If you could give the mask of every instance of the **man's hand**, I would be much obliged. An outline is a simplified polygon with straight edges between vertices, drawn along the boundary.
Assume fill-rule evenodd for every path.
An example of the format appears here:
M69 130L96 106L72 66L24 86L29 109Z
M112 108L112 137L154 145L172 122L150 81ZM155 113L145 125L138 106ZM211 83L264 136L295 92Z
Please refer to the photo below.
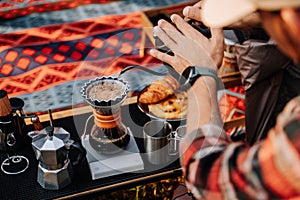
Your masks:
M216 70L221 65L223 57L224 45L224 38L222 29L211 29L212 37L208 39L190 25L182 18L178 15L175 14L170 17L172 21L175 26L162 19L158 22L158 26L154 27L154 33L174 54L174 56L171 56L154 49L150 51L151 55L171 65L180 73L188 66L196 65L197 66L203 66L212 68Z
M260 17L258 13L256 12L254 12L240 20L224 28L231 29L237 29L248 30L255 27L260 27L262 26ZM198 2L192 6L188 6L184 8L183 13L186 19L192 19L201 22L203 18L202 17L202 11L201 9L203 1L200 1Z

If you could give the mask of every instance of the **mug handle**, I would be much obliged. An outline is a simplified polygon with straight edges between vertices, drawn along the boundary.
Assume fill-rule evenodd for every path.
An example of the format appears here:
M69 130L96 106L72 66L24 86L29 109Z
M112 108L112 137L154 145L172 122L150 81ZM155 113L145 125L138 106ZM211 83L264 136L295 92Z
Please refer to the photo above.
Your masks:
M73 142L72 144L71 142L70 149L70 150L74 150L73 149L77 151L78 153L77 159L75 159L72 163L73 166L80 165L78 164L82 163L86 155L86 151L79 142Z
M177 132L176 131L172 131L172 137L168 139L169 141L169 155L177 155L179 152L179 150L177 145L178 143L182 138L180 138L177 136Z

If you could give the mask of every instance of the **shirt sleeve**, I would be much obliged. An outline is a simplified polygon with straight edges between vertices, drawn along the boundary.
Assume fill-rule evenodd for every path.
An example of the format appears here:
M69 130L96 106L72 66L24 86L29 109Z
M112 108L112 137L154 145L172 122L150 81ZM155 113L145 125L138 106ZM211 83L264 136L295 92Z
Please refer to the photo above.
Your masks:
M181 143L180 149L181 155L181 162L187 186L192 192L197 199L286 199L299 196L300 192L299 177L300 179L300 163L299 154L292 142L283 131L272 129L265 140L256 144L251 147L245 143L241 142L231 142L227 139L221 136L221 129L213 125L209 125L201 128L187 135Z

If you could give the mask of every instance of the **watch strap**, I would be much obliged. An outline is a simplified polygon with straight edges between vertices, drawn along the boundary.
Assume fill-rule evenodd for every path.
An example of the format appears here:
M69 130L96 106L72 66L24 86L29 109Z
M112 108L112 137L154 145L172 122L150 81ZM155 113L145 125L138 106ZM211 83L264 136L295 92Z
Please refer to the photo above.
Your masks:
M208 76L213 77L218 84L219 84L220 79L219 78L216 70L210 68L204 67L193 66L191 67L195 67L195 69L197 72L198 73L202 76Z
M190 66L184 70L181 77L180 82L182 89L185 90L189 89L195 82L199 77L204 76L209 76L215 79L215 80L217 84L217 89L221 88L220 87L220 78L219 78L216 70L210 68L204 67L194 66Z

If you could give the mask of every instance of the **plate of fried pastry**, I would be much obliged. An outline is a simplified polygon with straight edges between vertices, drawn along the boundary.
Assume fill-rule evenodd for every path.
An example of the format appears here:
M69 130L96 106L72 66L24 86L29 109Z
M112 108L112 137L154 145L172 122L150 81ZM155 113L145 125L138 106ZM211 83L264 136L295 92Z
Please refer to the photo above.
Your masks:
M179 84L177 80L172 76L166 76L163 78L155 81L151 84L146 87L139 93L137 101L138 102L138 106L141 111L145 113L149 116L153 118L165 119L169 121L177 121L182 120L186 118L187 108L187 95L186 91L181 91L179 88Z

